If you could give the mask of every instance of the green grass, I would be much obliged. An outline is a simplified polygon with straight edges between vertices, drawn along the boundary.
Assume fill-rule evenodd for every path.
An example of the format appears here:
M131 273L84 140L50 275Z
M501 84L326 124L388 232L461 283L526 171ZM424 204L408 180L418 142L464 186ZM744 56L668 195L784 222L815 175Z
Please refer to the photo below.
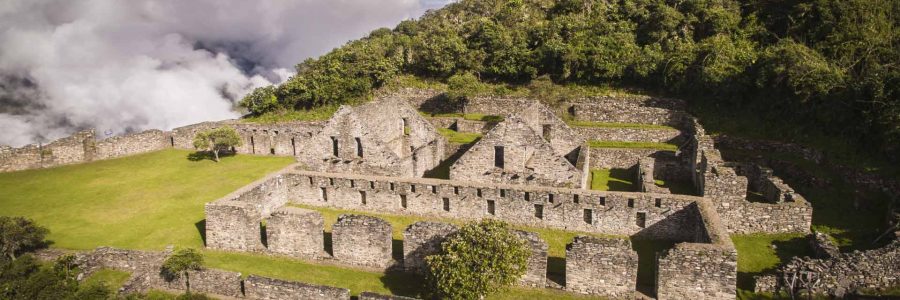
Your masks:
M81 284L85 286L94 285L103 283L113 291L117 290L130 278L131 274L130 272L104 268L97 271L85 279Z
M271 112L260 115L243 118L242 121L250 123L256 123L269 124L281 122L296 121L319 121L328 120L336 112L339 107L338 105L330 105L326 106L321 106L306 110L291 110Z
M496 123L503 121L504 117L503 116L491 115L472 113L465 114L461 113L435 113L419 112L424 116L428 117L443 118L462 118L466 120L487 122Z
M202 248L201 230L204 217L203 205L227 194L269 173L284 167L292 162L292 158L243 155L223 158L219 164L209 160L193 161L187 158L193 151L167 150L123 158L42 170L33 170L0 174L0 215L25 216L50 229L49 237L55 247L73 249L91 249L101 245L137 249L161 249L170 244L181 246Z
M593 148L616 148L639 149L652 149L670 151L674 151L678 149L678 146L673 144L656 142L636 142L614 141L609 141L589 140L588 145Z
M438 132L446 138L450 143L461 144L469 144L477 142L483 135L479 133L473 133L459 132L451 129L443 128L438 128Z
M633 169L591 169L591 180L590 185L592 190L611 191L636 191L637 189L633 181L635 175Z
M810 255L808 243L803 234L751 234L749 235L731 235L732 240L738 252L738 284L739 294L743 294L743 298L753 298L752 292L755 284L754 276L771 272L777 267L789 261L791 257Z
M655 179L654 182L657 186L669 189L670 192L674 194L692 195L696 195L697 193L693 185L690 181L685 180L673 181L666 181L658 179Z
M670 126L649 124L631 123L598 122L588 121L575 120L571 120L566 122L569 126L578 127L603 128L625 128L634 129L657 130L678 130L675 128Z

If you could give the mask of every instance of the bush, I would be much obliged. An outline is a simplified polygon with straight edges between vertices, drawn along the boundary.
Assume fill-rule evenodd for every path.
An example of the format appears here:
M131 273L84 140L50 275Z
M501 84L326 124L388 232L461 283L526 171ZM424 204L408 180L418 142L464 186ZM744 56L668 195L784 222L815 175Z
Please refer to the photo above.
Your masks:
M478 299L489 294L499 292L516 282L526 272L526 263L530 253L524 241L511 231L507 224L497 220L485 220L478 223L467 224L443 243L441 254L429 256L425 259L429 269L427 290L433 292L435 297L447 299Z

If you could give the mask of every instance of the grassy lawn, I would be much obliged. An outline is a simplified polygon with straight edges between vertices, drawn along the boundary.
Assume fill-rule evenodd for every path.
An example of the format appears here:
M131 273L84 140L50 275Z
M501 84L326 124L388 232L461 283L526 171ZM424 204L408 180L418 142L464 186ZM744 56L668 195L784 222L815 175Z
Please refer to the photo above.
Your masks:
M446 138L450 143L461 144L469 144L477 142L483 135L479 133L473 133L459 132L451 129L443 128L437 128L438 132Z
M73 249L92 249L98 246L108 246L137 249L162 249L169 244L199 248L203 246L198 226L204 218L203 205L291 163L293 158L240 155L224 158L219 164L209 160L193 161L187 158L194 151L166 150L123 158L49 169L24 171L0 174L0 214L33 218L37 223L50 229L49 238L55 247Z
M98 284L104 284L108 287L113 291L117 290L128 280L132 273L118 270L104 268L97 271L83 281L81 284L85 286L93 285Z
M592 190L613 191L636 191L637 189L633 182L635 175L633 169L591 169L591 180L590 185Z
M424 112L420 112L420 114L426 117L445 118L462 118L466 120L487 122L496 123L500 122L504 120L504 116L490 115L481 114L473 113L466 114L460 113L435 113L435 114Z
M325 106L316 107L306 110L292 110L272 112L257 116L251 116L240 120L249 123L258 123L269 124L281 122L298 121L321 121L330 119L332 115L336 112L339 107L338 105L329 105Z
M651 142L635 142L615 141L611 141L589 140L588 145L593 148L615 148L638 149L652 149L670 151L676 151L679 147L676 145L667 143Z
M690 181L666 181L657 179L653 181L657 186L669 189L672 194L696 195L697 193L693 185Z
M608 128L625 128L634 129L657 130L678 130L675 128L670 126L649 124L629 123L617 123L601 122L585 121L575 120L566 121L569 126L576 127Z
M748 235L731 235L732 240L738 252L738 290L740 298L747 299L754 299L760 295L751 294L756 281L753 277L773 271L777 267L788 261L795 256L806 256L810 255L808 243L803 234L752 234Z

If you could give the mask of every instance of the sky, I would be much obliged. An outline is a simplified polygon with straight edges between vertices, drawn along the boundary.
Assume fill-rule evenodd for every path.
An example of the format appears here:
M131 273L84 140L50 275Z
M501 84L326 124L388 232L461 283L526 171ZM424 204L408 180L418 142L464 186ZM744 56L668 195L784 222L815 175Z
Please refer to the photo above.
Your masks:
M419 17L427 10L441 7L450 0L255 0L1 0L0 5L0 144L17 147L30 143L45 143L82 129L95 128L100 137L150 129L169 129L199 122L240 117L234 105L253 88L282 82L293 74L295 65L306 58L317 56L380 27L393 27L402 20Z

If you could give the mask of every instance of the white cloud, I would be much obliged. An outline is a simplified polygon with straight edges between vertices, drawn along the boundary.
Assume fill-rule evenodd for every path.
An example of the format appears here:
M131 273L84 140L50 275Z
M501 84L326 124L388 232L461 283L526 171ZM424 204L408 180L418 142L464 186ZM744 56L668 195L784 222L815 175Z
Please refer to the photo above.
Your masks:
M389 27L404 19L420 15L424 9L436 7L434 0L422 4L416 0L302 0L296 1L184 0L7 0L0 2L0 82L0 87L8 90L0 92L0 143L15 146L62 137L80 128L97 128L98 132L111 131L116 133L153 128L166 129L203 121L238 117L233 107L235 102L254 87L282 81L292 74L293 65L307 57L316 56L379 27Z

